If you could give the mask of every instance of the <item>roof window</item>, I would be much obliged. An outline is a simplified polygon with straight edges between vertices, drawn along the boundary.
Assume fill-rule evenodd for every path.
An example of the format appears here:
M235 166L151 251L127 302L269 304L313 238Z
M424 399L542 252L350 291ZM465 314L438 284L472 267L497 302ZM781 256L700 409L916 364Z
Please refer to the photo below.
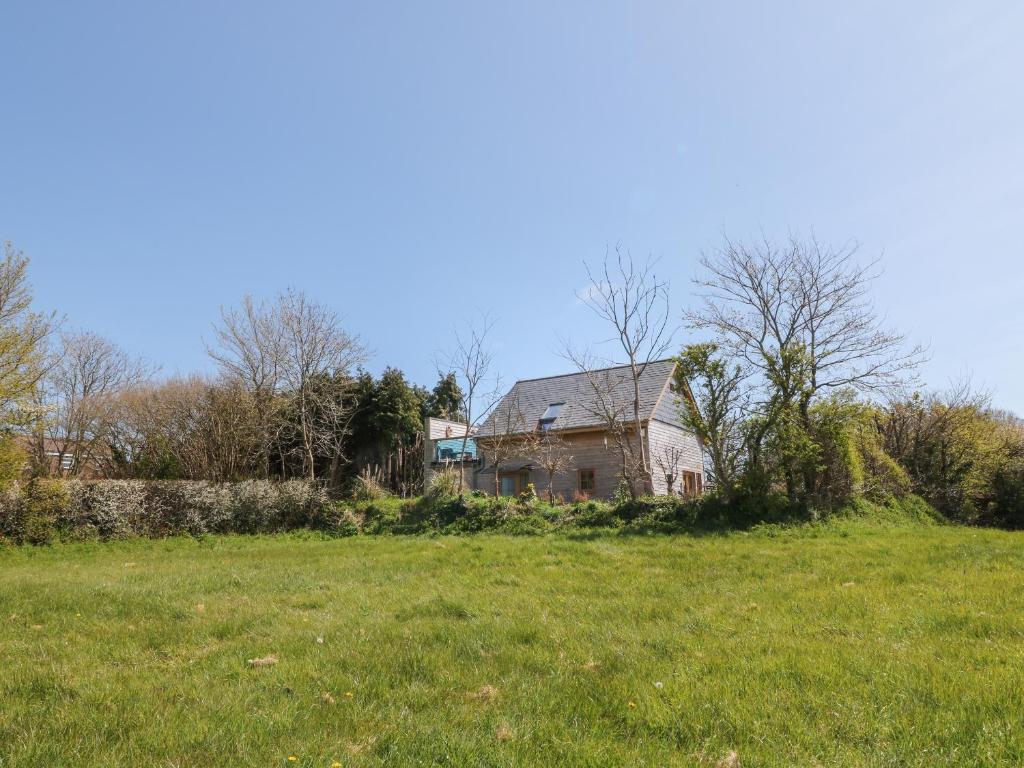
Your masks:
M557 418L565 402L550 403L549 405L541 417L538 422L540 429L545 431L549 429Z

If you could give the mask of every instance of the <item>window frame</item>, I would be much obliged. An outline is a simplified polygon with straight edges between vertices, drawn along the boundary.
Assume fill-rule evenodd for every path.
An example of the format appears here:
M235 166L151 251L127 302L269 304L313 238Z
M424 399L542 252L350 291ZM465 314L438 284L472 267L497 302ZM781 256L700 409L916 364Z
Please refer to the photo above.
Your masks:
M577 469L577 491L582 494L593 494L596 490L596 469L584 467ZM583 477L584 473L590 473L591 488L583 488Z

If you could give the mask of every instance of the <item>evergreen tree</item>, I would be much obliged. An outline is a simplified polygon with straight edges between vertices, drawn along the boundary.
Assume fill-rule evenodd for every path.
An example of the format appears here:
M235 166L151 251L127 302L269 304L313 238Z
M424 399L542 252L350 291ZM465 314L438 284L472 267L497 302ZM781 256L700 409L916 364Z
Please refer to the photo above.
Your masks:
M465 421L465 416L462 411L462 404L464 397L455 374L451 372L441 377L429 396L425 416L430 416L458 421Z

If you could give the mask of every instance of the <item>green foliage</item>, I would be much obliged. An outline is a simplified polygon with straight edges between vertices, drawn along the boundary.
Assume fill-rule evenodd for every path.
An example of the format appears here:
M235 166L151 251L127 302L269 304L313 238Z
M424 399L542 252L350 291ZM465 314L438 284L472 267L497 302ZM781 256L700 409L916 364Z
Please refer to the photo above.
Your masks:
M884 451L905 469L907 485L946 515L963 522L1018 526L1024 514L1016 488L1019 462L1024 454L1024 425L1012 416L990 410L983 399L962 386L943 396L915 394L907 399L892 403L877 413L875 419Z
M386 498L390 495L376 479L369 472L364 472L354 478L350 481L346 495L351 501L368 501Z
M11 508L6 515L5 534L17 543L40 544L48 544L54 539L59 524L65 519L68 509L68 496L64 484L58 481L34 478L24 486L19 496L12 500Z
M425 416L429 416L457 421L465 421L463 410L464 395L454 373L449 372L441 377L427 398Z
M199 537L217 533L260 534L307 530L334 536L369 535L463 535L489 532L522 535L601 529L629 532L686 533L748 529L759 524L793 524L818 520L828 516L860 516L878 506L896 509L911 503L918 505L914 515L935 520L937 513L917 497L889 498L874 506L866 500L849 502L832 509L815 509L791 504L784 494L754 495L739 494L728 500L712 493L701 498L647 497L615 504L593 500L553 507L535 497L451 496L432 494L410 499L390 497L332 502L322 486L302 481L274 483L259 481L217 484L189 481L101 481L93 482L37 480L0 498L0 535L19 543L46 543L58 537L64 540L150 538L184 535Z
M10 435L0 437L0 493L9 490L22 475L28 458L26 453L15 441Z
M452 469L442 469L434 473L431 477L427 491L427 495L436 498L454 498L458 493L458 472Z
M4 255L0 260L0 418L5 429L16 425L29 426L38 422L38 408L35 400L38 386L46 366L45 340L51 328L54 315L45 315L32 310L33 291L28 275L29 259L9 242L3 244Z
M622 479L617 486L614 495L613 493L612 503L617 506L622 506L632 500L633 496L628 482L624 479Z
M585 528L621 528L625 523L624 517L616 513L623 507L613 507L609 505L590 501L575 506L566 516L566 523L574 527ZM631 505L636 502L626 502Z
M997 469L993 476L991 503L985 514L984 522L1016 530L1024 529L1024 457L1014 456Z
M532 504L538 501L538 497L534 483L530 482L518 497L520 503L525 504Z
M720 353L718 345L708 343L690 345L684 348L677 361L675 385L680 397L682 425L693 433L700 439L711 465L719 491L725 497L731 497L738 484L741 465L744 459L744 433L742 422L746 397L742 390L744 375L740 365L729 363Z

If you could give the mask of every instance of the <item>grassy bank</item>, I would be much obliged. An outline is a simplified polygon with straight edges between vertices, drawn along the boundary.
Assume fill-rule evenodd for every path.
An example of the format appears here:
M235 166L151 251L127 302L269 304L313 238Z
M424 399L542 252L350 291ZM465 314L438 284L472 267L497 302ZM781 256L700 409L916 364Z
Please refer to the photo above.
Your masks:
M333 539L307 535L183 538L0 549L0 647L0 766L439 765L714 765L734 750L743 766L1007 765L1024 763L1024 547L1018 534L943 526L844 522L708 536L629 536L588 533L542 537L364 537Z

